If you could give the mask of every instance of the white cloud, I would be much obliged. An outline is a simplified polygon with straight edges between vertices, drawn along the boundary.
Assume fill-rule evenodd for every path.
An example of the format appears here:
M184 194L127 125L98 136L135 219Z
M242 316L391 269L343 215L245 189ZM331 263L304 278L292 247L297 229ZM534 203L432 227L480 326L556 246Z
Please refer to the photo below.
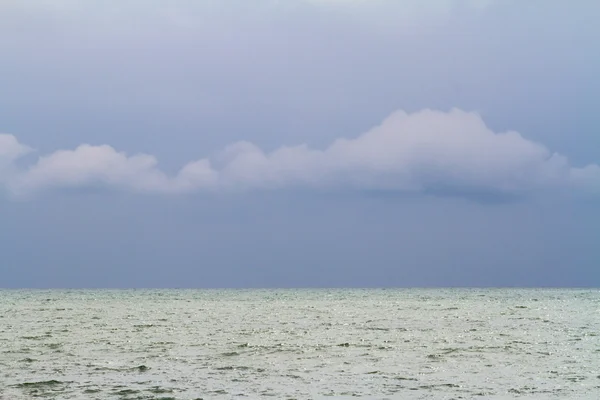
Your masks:
M23 155L31 151L30 148L19 143L17 139L14 136L6 134L0 134L0 163L8 163L12 162Z
M9 135L0 135L0 165L13 172L5 175L5 186L16 195L32 194L50 188L100 186L137 192L178 193L207 190L272 189L287 187L375 189L419 192L433 190L458 191L465 190L504 194L525 194L547 189L596 190L600 187L600 167L595 164L580 168L571 167L566 157L551 152L544 146L526 139L516 132L496 133L489 129L478 114L455 109L448 112L425 110L410 114L400 111L391 115L378 126L355 138L340 138L323 150L312 149L304 145L289 147L285 146L268 153L249 142L234 143L211 159L203 159L189 163L174 176L168 176L160 170L155 156L141 154L129 156L106 145L100 146L82 145L73 150L62 150L39 158L36 163L25 169L17 169L15 161L30 149Z
M14 136L5 134L0 134L0 184L2 184L11 178L14 173L15 175L15 167L14 163L17 159L30 152L30 148L19 143L17 139Z
M99 184L111 187L143 191L161 191L168 190L170 179L156 167L158 161L152 156L140 154L129 157L107 145L93 146L85 144L78 147L74 150L61 150L47 156L40 157L37 163L24 172L18 175L11 183L11 189L18 193L35 191L55 187L75 187Z

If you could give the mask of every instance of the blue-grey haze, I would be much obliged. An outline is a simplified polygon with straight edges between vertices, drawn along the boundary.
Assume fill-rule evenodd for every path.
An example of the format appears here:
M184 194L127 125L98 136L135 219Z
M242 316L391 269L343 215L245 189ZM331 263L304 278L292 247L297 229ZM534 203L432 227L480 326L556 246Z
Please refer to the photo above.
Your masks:
M6 0L0 4L0 131L37 150L15 161L24 171L41 156L82 144L109 145L128 154L147 153L157 157L161 170L172 175L188 162L216 153L235 141L250 141L267 151L304 143L321 150L338 138L353 138L374 127L395 110L458 109L477 112L494 133L512 130L569 158L571 167L600 163L600 116L597 112L600 78L599 25L600 3L594 1L538 0L526 1L431 1L424 7L417 1L330 1L326 0L254 1L99 2ZM423 193L336 186L324 189L299 188L174 194L135 193L97 186L51 187L27 199L15 199L2 184L2 158L0 153L0 287L169 287L440 286L600 286L600 200L567 187L530 196L520 192L513 196L441 185Z

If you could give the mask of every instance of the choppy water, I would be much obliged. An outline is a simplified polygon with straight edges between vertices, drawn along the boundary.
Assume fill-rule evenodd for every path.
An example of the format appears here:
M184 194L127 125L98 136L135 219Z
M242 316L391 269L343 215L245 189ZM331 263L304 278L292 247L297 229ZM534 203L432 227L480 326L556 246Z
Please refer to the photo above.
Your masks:
M0 400L30 399L34 397L64 399L214 399L251 398L305 399L362 397L372 399L469 399L473 398L600 399L600 290L280 290L218 291L214 290L72 291L0 291Z

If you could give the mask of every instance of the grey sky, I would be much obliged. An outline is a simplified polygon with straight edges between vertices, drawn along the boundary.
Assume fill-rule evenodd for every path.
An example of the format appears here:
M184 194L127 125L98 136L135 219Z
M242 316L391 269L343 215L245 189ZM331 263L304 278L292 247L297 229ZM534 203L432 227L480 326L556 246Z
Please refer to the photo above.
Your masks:
M356 0L158 1L7 1L0 3L0 199L1 286L322 286L493 285L562 286L600 285L600 250L593 239L600 237L600 118L596 110L599 87L600 54L596 50L598 2L461 0L417 1Z

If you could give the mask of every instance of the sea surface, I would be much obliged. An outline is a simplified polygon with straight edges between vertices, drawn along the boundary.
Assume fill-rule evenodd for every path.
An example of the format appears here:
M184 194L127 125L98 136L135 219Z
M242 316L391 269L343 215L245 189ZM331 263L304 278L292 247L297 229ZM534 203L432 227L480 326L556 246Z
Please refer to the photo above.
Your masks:
M460 289L303 290L0 290L0 400L39 399L319 399L332 398L407 399L600 399L600 290Z

